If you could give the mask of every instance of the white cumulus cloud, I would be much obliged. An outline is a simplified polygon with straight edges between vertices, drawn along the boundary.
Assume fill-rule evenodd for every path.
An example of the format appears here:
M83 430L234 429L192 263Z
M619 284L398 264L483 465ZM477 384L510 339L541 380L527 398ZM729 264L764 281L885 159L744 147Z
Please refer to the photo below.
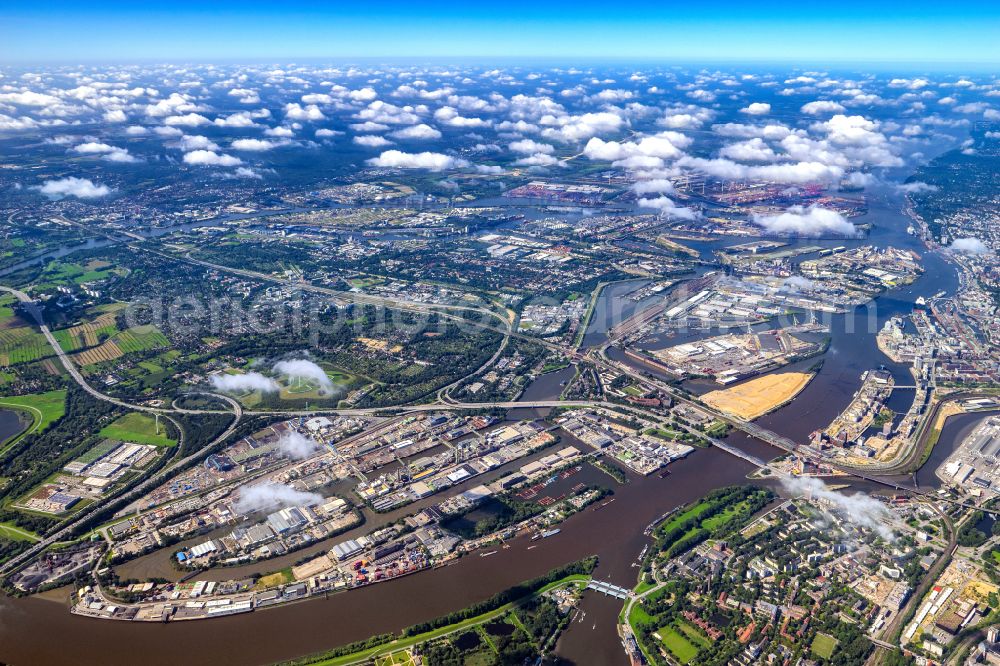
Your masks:
M225 167L232 166L239 166L243 161L236 157L224 154L220 154L209 150L195 150L184 154L183 160L186 164L204 166L221 166Z
M765 115L771 112L771 105L768 103L754 102L741 109L740 112L750 115Z
M333 389L332 381L323 369L317 364L307 359L290 359L277 362L272 369L275 374L287 377L290 383L294 383L303 381L317 384L321 393L330 394Z
M698 219L700 216L698 212L690 208L684 207L678 207L673 200L665 196L660 196L655 198L640 198L637 203L642 208L648 208L657 210L664 215L685 220L691 220Z
M426 124L422 123L401 129L392 133L393 137L406 140L426 140L439 139L442 135L440 131Z
M68 177L63 179L53 180L47 180L40 186L36 188L43 194L52 198L75 197L83 199L90 198L97 198L105 196L112 192L111 188L105 185L95 183L88 179L73 177Z
M280 146L284 145L288 142L280 141L272 141L259 139L245 138L232 141L231 147L236 150L254 152L259 152L268 151Z
M782 213L775 215L754 215L753 222L773 234L815 237L831 234L851 237L858 236L855 226L837 211L814 206L806 208L801 206L793 206Z
M257 372L239 374L227 374L223 373L212 375L210 381L213 387L217 390L228 393L242 393L250 391L260 391L266 393L276 392L281 388L274 379Z
M382 136L374 135L364 135L360 136L355 136L352 140L354 144L372 148L378 148L393 144L392 142Z
M990 254L992 250L981 240L974 237L954 239L949 247L952 251L964 254L979 255Z
M306 458L319 449L320 445L317 441L294 430L288 430L278 439L277 444L279 448L284 454L293 459L300 460Z
M801 112L810 115L820 115L830 113L843 113L846 109L842 104L832 101L821 100L807 103L801 107Z
M468 166L469 163L465 160L440 153L429 152L409 153L396 150L391 150L382 152L379 157L370 159L367 161L371 166L419 169L424 169L432 171L437 171Z

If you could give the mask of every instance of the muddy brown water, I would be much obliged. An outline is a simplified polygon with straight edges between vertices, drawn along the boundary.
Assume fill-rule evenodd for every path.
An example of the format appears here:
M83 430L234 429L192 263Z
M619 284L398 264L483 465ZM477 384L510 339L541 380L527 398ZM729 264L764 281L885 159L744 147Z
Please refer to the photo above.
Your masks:
M717 449L700 450L671 466L671 475L639 478L616 488L615 501L602 507L595 505L565 521L559 535L533 542L524 536L487 558L473 553L450 566L343 593L227 618L162 624L107 621L70 615L66 602L48 598L0 599L0 661L15 664L145 664L263 664L316 652L383 632L392 632L478 602L509 586L544 573L557 566L595 553L601 558L595 576L629 588L634 584L638 570L632 565L647 542L642 529L669 509L700 497L713 488L743 482L751 466ZM573 626L559 643L564 656L581 664L619 664L625 658L614 629L614 616L622 603L587 593L583 608L596 621ZM775 450L759 445L754 453L768 458Z

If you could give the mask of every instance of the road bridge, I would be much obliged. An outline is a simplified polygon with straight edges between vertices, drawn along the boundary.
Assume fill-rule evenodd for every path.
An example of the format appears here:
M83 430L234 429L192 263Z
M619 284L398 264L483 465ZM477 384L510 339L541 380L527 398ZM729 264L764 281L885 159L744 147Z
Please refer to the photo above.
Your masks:
M747 461L759 468L767 467L767 463L759 458L747 452L719 440L711 439L712 445L732 455Z
M587 585L587 589L592 589L608 596L614 597L622 600L626 599L630 596L631 592L626 589L608 582L600 581L592 579Z

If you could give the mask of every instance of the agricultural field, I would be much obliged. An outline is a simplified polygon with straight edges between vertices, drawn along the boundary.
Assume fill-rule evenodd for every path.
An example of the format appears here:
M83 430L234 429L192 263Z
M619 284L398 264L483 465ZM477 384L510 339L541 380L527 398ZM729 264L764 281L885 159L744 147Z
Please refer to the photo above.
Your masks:
M0 297L0 325L13 318L15 314L12 306L18 301L12 294L5 294Z
M73 358L80 366L86 366L117 359L129 353L169 347L170 343L166 336L153 326L146 325L134 327L118 333L98 346L74 354Z
M63 350L68 353L97 346L114 335L118 332L115 322L116 317L114 312L106 312L90 322L52 332Z
M119 347L124 353L128 353L168 347L170 343L165 335L152 325L132 327L114 337Z
M169 438L166 434L166 424L161 421L157 432L156 418L144 413L132 412L121 417L100 431L100 435L109 439L163 447L176 445L176 440Z
M95 365L102 362L111 361L122 357L124 353L113 339L105 342L99 346L73 355L72 358L74 362L81 366Z
M10 366L28 363L50 356L53 352L45 337L28 326L18 326L10 328L0 328L0 366Z

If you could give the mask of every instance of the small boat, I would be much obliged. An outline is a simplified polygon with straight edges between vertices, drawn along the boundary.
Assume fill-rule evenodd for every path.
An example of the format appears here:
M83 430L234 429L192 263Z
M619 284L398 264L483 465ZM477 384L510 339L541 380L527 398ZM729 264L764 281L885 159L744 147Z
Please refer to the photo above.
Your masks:
M485 553L481 553L479 557L487 557L496 554L497 551L493 550L495 551L490 551Z

